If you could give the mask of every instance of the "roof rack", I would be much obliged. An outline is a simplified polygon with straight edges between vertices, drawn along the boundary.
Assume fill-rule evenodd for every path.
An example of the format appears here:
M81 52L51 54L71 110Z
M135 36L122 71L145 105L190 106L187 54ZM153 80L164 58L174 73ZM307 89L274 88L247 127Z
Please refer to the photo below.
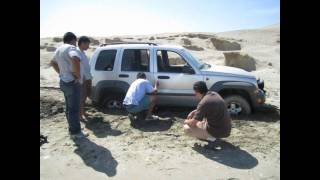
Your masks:
M150 42L116 42L112 43L105 43L100 45L100 47L110 45L125 44L145 44L157 46L158 44Z

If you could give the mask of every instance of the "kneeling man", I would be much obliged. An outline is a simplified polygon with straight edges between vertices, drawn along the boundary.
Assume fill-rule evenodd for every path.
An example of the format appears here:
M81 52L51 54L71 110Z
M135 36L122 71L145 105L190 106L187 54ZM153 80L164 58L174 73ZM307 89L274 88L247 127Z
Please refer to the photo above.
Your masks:
M123 103L127 111L130 113L136 114L143 111L148 110L148 112L147 116L145 120L151 120L158 119L158 117L153 115L152 114L155 104L155 97L153 94L157 92L158 88L158 80L155 84L155 87L153 87L150 81L146 80L146 75L141 72L137 74L137 78L130 86L123 101ZM148 94L152 94L149 97Z
M212 91L208 91L206 83L202 81L199 81L194 84L193 89L194 89L196 98L200 100L196 110L190 112L187 118L184 122L183 128L186 135L194 137L200 139L204 140L209 141L209 145L217 139L215 138L224 138L229 136L231 131L231 119L227 110L227 108L223 99L218 93Z

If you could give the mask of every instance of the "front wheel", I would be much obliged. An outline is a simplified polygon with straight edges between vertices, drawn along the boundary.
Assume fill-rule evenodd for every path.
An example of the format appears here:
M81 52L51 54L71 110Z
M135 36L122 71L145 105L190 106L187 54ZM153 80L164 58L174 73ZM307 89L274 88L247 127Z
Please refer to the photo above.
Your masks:
M235 95L232 95L228 96L224 99L229 113L232 115L247 115L251 114L251 109L250 105L246 99L241 96Z

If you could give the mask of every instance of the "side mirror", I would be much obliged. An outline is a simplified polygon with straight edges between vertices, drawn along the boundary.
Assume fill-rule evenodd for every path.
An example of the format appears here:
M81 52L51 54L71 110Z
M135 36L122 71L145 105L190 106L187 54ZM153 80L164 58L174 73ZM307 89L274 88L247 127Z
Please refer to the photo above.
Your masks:
M188 66L183 66L182 72L186 74L195 74L195 71L191 68L193 67L191 67L187 65Z

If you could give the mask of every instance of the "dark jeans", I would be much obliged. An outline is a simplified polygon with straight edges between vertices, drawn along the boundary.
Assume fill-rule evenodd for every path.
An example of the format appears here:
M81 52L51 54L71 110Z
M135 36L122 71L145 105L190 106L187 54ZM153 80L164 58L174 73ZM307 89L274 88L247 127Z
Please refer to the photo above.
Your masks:
M64 94L66 107L66 111L65 112L69 127L69 133L72 134L76 134L81 132L80 119L80 95L81 87L79 83L80 82L75 81L69 82L67 83L61 80L60 81L60 88L63 92Z

